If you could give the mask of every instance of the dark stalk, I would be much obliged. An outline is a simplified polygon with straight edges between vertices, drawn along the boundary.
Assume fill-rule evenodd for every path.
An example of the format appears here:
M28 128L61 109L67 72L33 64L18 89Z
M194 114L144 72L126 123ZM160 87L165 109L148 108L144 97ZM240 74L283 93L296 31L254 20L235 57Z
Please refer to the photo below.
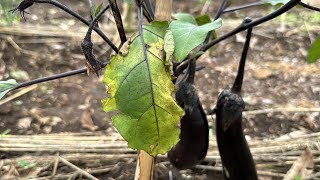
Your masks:
M149 13L152 19L154 19L154 9L150 0L144 0L145 7Z
M219 8L216 14L215 15L214 20L216 20L221 16L224 9L226 5L226 0L221 0L221 3ZM209 42L211 36L214 31L210 31L207 35L205 40L204 43L204 44L208 43L208 40Z
M243 81L245 65L246 60L249 48L252 31L252 28L249 28L247 31L246 39L242 53L239 66L238 69L238 73L235 80L232 89L230 90L234 93L240 94L241 92L242 85ZM247 18L245 19L246 23L252 22L251 21L251 20Z
M59 2L55 0L30 0L37 3L45 3L53 5L64 11L77 19L88 26L90 26L90 22L89 22L86 20L81 16L64 5ZM114 50L117 54L119 50L118 49L109 39L99 28L95 27L92 29L99 34L99 36Z
M258 6L266 4L264 2L260 1L257 2L255 2L239 6L227 8L225 10L224 9L222 13L227 13L236 11L249 8Z
M303 6L305 8L315 11L320 12L320 8L312 6L308 4L306 4L302 2L300 2L299 5Z
M112 11L116 24L120 37L122 45L123 44L127 41L127 39L125 33L124 26L123 28L123 23L120 12L119 8L118 8L116 0L109 0L109 1Z
M226 4L226 0L221 0L221 3L219 8L216 14L215 15L214 20L216 20L221 16L224 11Z
M188 67L187 74L186 72L187 76L186 82L193 84L194 84L195 75L196 69L196 61L192 60L194 61L190 61Z
M143 10L143 14L146 18L148 21L149 22L153 21L154 17L155 16L152 16L150 11L146 5L145 3L142 4Z
M91 23L84 39L81 44L81 47L86 59L89 64L89 72L93 71L95 72L98 77L99 75L99 71L102 67L102 63L96 59L94 55L93 54L93 44L91 38L92 31L99 19L106 11L109 7L109 5L106 5L99 13L94 19Z
M14 90L29 86L35 84L37 84L53 80L60 79L62 78L71 76L80 74L85 73L88 71L88 68L82 68L78 69L67 72L56 74L49 76L36 79L25 82L19 84L13 89L11 90ZM102 64L103 68L108 64L109 64L109 61Z

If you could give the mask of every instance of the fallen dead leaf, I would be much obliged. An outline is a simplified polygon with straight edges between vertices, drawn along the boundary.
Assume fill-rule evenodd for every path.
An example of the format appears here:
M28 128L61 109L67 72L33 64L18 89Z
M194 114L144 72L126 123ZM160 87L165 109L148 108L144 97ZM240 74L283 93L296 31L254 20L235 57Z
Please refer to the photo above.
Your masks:
M258 70L254 70L253 75L255 78L261 80L269 78L272 74L273 74L271 70L267 69L256 69Z
M17 124L17 128L22 129L26 129L30 128L32 120L32 118L30 117L24 117L26 118L22 118L18 120Z
M84 110L84 111L81 116L81 123L82 127L91 131L94 131L98 129L98 126L95 126L92 119L93 110L91 109L88 109Z

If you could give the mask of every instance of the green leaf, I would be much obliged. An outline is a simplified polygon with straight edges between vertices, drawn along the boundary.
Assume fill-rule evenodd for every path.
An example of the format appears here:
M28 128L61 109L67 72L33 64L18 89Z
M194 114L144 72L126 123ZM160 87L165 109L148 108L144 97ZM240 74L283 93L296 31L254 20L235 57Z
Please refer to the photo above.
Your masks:
M309 48L307 57L308 63L315 63L319 58L320 60L320 37L318 37L312 44L310 50Z
M301 175L296 175L295 178L295 180L302 180L303 179Z
M6 137L10 135L9 134L11 131L11 129L7 129L1 133L0 134L0 138Z
M174 39L175 49L174 56L176 60L180 62L184 60L187 56L190 51L191 51L199 45L204 42L208 32L219 28L222 24L221 18L217 20L200 26L198 26L191 23L180 21L172 21L169 26L171 31L172 31Z
M98 7L96 8L95 12L95 16L93 17L96 17L100 12L103 6L103 3L100 3Z
M186 22L196 25L197 23L195 19L191 14L185 13L178 13L174 15L174 16L177 22L178 21Z
M103 3L100 3L98 7L97 7L93 4L90 9L90 13L92 17L93 18L94 18L98 15L102 8L103 7Z
M116 111L119 113L112 117L113 124L131 148L143 150L153 156L166 153L169 150L179 141L180 127L179 129L180 119L185 113L176 103L172 96L174 89L174 84L172 83L170 73L168 72L164 63L164 35L166 31L167 23L154 22L144 27L149 30L144 30L143 33L145 40L147 52L144 52L141 36L134 36L130 45L128 54L125 56L118 54L111 58L111 63L107 65L103 80L108 88L108 92L111 97L102 100L103 107L106 112ZM154 31L150 32L151 28Z
M290 0L262 0L262 2L264 2L265 4L274 5L272 6L279 5L280 5L288 3Z
M205 14L206 15L197 16L196 19L198 25L202 25L212 22L210 16L209 16ZM217 38L217 35L215 31L212 31L211 34L211 36L209 40L212 40Z
M90 14L92 18L96 18L95 17L96 8L95 5L92 5L90 8Z
M0 81L0 99L7 93L15 87L18 83L17 84L16 80L12 79L10 79L6 81Z
M144 30L144 34L147 34L143 37L146 39L144 39L146 44L155 43L153 42L158 41L159 37L164 37L167 29L168 29L169 25L170 24L166 21L158 22L159 21L155 21L149 24L144 26L145 32Z
M24 168L31 168L35 166L37 164L33 162L29 162L25 160L19 160L18 162L18 166Z
M206 15L197 16L196 19L197 25L201 26L202 25L212 22L210 17L209 16L205 14Z

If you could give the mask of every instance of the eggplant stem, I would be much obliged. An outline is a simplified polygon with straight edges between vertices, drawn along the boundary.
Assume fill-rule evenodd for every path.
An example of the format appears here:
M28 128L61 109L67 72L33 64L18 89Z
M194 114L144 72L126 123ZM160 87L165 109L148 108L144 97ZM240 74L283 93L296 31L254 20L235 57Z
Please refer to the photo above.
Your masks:
M232 88L231 91L238 94L241 93L242 86L244 74L245 69L245 65L249 48L250 44L251 37L252 33L252 28L249 28L247 31L246 39L242 53L241 58L239 63L238 72ZM244 21L244 23L250 23L252 20L248 18L247 17Z

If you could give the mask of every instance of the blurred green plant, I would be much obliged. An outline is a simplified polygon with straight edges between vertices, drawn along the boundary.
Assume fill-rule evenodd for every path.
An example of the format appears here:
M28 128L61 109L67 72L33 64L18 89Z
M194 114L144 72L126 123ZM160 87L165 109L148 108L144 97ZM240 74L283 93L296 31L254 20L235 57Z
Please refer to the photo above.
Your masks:
M0 134L0 138L3 137L4 137L8 136L11 131L11 129L7 129L1 133Z
M292 25L299 24L304 23L304 22L312 24L320 24L320 14L316 12L294 12L290 13L285 13L287 14L281 16L284 16L284 21L288 24L294 24ZM277 20L281 20L281 17L278 17Z
M1 0L0 3L0 25L9 26L19 23L21 18L20 16L13 13L11 13L7 12L17 6L18 2L18 0Z
M92 17L94 18L98 15L101 10L103 6L103 3L100 3L97 7L94 5L90 8L90 12Z
M308 49L308 54L307 58L309 63L314 63L318 60L320 59L320 50L319 52L320 46L320 35L312 44L309 50Z
M27 168L25 169L30 168L31 168L35 166L37 164L33 162L29 162L25 160L19 160L18 162L18 166L23 168Z

